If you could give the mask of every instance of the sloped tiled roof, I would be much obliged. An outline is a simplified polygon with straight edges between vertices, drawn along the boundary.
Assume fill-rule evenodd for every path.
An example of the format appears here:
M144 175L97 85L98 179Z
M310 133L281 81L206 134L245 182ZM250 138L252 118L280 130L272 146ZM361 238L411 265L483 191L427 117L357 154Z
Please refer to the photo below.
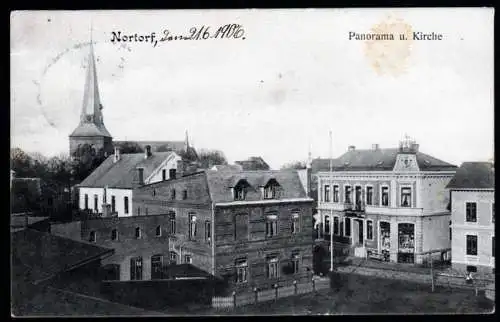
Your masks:
M175 152L154 152L151 156L146 159L144 153L121 154L119 162L113 163L114 155L110 156L84 180L77 186L82 187L103 187L107 186L110 188L132 188L133 179L135 174L133 169L140 168L144 168L144 179L150 176L153 172L162 162L171 156Z
M251 201L262 200L262 195L260 189L263 186L271 179L275 179L282 188L280 199L303 198L307 198L304 188L296 171L292 170L279 170L257 171L236 171L232 172L228 171L220 172L221 171L206 170L208 186L213 203L214 202L227 202L234 201L231 191L231 187L233 187L242 179L246 180L250 186L247 191L245 201Z
M458 169L455 175L452 179L447 186L447 188L452 189L495 189L495 182L494 165L490 162L464 162Z
M102 136L107 137L111 137L111 135L105 127L103 123L98 125L94 123L82 123L77 126L77 127L71 134L70 136L79 137L77 136L85 137Z
M260 157L251 157L246 160L239 161L235 161L235 163L241 166L245 171L250 170L269 170L270 168L268 164Z
M391 171L394 167L399 149L395 148L390 148L386 149L370 149L349 151L340 156L340 157L332 160L333 171ZM444 171L456 169L456 166L421 152L417 152L416 155L418 165L421 171ZM330 159L314 159L311 166L313 174L319 171L329 171L330 163Z
M74 267L83 262L113 252L113 250L82 242L80 242L47 233L30 229L26 229L21 231L11 233L12 273L12 278L19 281L30 282L41 281L67 269Z
M152 151L156 151L158 147L166 145L169 148L176 152L183 151L185 147L185 142L183 141L114 141L115 144L118 145L128 142L131 142L136 143L142 147L145 148L145 146L150 145L152 150Z

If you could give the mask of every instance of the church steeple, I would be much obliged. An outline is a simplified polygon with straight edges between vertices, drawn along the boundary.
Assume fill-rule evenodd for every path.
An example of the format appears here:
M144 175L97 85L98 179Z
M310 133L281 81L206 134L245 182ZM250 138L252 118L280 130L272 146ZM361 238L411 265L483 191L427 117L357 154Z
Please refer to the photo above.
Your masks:
M94 145L97 150L102 148L107 152L112 151L112 139L111 135L105 127L102 112L103 107L101 101L99 93L97 74L94 52L92 32L91 26L90 35L90 40L86 76L83 94L83 103L80 115L80 120L79 124L70 136L70 153L72 153L80 146L84 144Z

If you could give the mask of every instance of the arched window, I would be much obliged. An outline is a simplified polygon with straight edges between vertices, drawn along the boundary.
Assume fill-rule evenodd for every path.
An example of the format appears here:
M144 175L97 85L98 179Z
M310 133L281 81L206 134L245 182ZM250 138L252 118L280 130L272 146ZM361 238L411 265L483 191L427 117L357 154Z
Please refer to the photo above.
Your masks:
M266 185L264 187L264 199L275 199L279 198L279 194L280 186L278 182L274 179L270 179Z
M245 200L248 187L250 186L246 180L243 179L239 181L233 189L234 193L233 198L234 196L234 200Z

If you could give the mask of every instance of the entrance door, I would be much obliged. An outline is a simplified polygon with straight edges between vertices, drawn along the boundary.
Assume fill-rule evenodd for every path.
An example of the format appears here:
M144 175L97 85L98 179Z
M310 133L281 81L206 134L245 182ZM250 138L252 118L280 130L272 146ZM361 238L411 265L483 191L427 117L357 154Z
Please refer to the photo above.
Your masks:
M363 231L363 221L358 219L359 220L356 220L358 224L358 243L361 245L363 245L364 240L363 239L364 232Z

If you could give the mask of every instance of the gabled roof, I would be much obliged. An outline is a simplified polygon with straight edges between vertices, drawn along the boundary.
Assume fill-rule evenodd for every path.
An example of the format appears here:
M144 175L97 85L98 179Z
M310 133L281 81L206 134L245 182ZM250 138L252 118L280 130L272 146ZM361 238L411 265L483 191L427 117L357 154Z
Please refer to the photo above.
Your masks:
M298 175L296 171L292 170L246 171L225 171L223 172L211 170L207 170L206 173L209 191L213 202L226 202L235 201L230 189L242 179L246 180L250 186L247 190L245 201L253 201L262 200L262 194L260 188L267 184L271 179L275 179L281 187L281 192L280 199L304 198L308 198Z
M452 189L495 189L495 180L494 167L493 163L489 162L464 162L458 169L455 175L452 179L447 186L447 188Z
M154 152L151 156L146 159L144 153L121 154L118 162L114 163L114 155L110 156L84 180L77 186L82 187L96 187L123 188L129 189L133 187L134 171L137 168L143 168L144 179L148 178L161 164L164 161L171 156L175 154L174 152Z
M33 282L42 281L55 275L63 271L77 267L81 264L108 254L111 255L113 250L82 242L80 242L47 233L29 229L24 230L11 233L12 274L12 278L20 282Z
M387 149L370 149L349 151L337 158L332 160L333 171L392 171L396 162L397 155L400 153L398 148L389 148ZM444 171L456 169L456 166L421 152L416 152L417 163L421 171ZM320 171L329 171L330 163L330 159L314 159L311 166L313 174Z

